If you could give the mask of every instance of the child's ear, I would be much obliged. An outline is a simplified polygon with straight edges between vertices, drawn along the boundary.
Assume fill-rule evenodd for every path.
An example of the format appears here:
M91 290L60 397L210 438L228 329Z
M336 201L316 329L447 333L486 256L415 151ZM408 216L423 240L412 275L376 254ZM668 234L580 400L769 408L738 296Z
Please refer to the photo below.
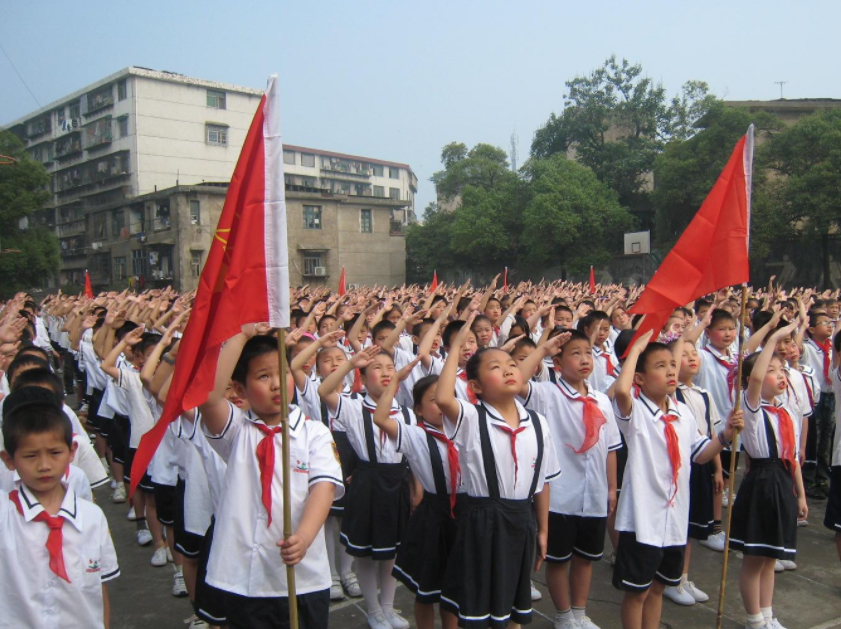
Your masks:
M232 386L237 397L243 399L247 399L245 392L245 386L241 383L232 379Z
M468 388L475 394L480 397L482 393L482 387L478 380L469 380L467 384Z
M644 375L639 372L635 372L633 380L636 385L641 388L643 387L644 383Z
M0 452L0 457L8 470L13 471L16 469L14 463L13 458L5 449Z
M71 454L70 462L74 462L78 447L78 443L76 441L72 441L71 443L70 450L70 456Z

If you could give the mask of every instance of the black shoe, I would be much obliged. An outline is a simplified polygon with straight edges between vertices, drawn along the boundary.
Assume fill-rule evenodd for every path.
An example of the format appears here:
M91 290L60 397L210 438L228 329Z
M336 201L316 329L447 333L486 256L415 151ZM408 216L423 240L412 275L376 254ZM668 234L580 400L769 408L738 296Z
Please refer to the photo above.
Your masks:
M827 496L818 485L811 485L805 489L806 496L813 500L819 501L826 500Z

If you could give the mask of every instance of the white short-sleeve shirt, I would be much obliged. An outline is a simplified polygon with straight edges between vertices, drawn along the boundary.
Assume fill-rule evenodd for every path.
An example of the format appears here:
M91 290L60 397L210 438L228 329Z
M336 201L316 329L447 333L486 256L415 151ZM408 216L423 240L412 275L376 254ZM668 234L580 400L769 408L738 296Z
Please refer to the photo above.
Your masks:
M331 414L332 430L346 432L349 441L359 459L366 462L370 461L365 431L364 408L373 416L377 405L367 394L364 398L341 395L336 412ZM399 443L391 440L371 421L371 427L373 432L375 451L378 463L399 463L403 460ZM400 406L396 401L392 401L390 415L404 424L407 415L409 419L409 425L416 425L416 421L413 411Z
M744 417L745 427L739 436L743 447L750 457L754 459L767 458L771 456L773 446L775 445L778 458L782 453L779 425L779 418L775 414L764 409L769 406L786 409L792 421L794 433L795 455L798 448L802 426L802 422L798 420L796 413L791 406L782 402L779 396L771 402L762 401L758 408L751 407L748 403L746 394L743 394ZM766 416L769 421L771 432L777 444L769 443L765 420Z
M821 387L823 391L832 391L831 384L824 375L824 352L822 348L810 338L806 338L803 342L803 351L801 361L811 367L816 375ZM832 355L832 351L830 348L830 362Z
M155 421L138 371L129 364L127 363L119 369L120 375L116 385L125 392L128 405L128 410L127 414L131 422L130 448L137 448L143 435L154 427Z
M835 409L835 430L834 443L831 461L831 466L841 466L841 405L837 401ZM841 370L836 368L831 371L832 381L832 388L837 400L841 400Z
M564 472L551 481L550 512L589 517L607 517L608 502L607 456L610 451L618 450L622 445L611 404L606 395L589 387L587 397L596 401L606 421L600 429L597 443L582 454L576 454L574 449L579 449L585 438L585 428L583 420L584 405L581 394L561 378L557 383L529 383L529 392L524 402L526 408L536 411L546 418L555 445L560 468Z
M266 435L255 425L263 422L253 414L229 405L230 415L227 424L219 435L206 434L209 442L227 464L224 487L217 512L214 538L225 542L212 545L208 566L207 582L218 589L249 597L287 597L286 569L275 542L283 538L283 508L282 433L275 434L275 467L271 482L272 520L270 524L262 500L260 468L255 450ZM290 407L289 415L292 529L296 530L302 517L310 488L321 481L335 484L335 500L344 495L340 462L330 431L319 421L306 419L298 407ZM296 568L297 592L303 594L324 590L331 586L331 579L323 527Z
M54 574L49 567L49 554L46 548L49 529L45 523L32 521L44 509L29 489L20 483L17 488L22 515L5 491L0 491L0 571L4 576L0 592L1 626L33 629L94 629L103 627L103 607L102 584L120 575L117 559L106 519L101 509L91 502L78 498L72 489L68 487L58 514L66 518L62 528L63 556L70 584Z
M399 435L397 441L399 445L399 451L406 456L413 474L423 486L424 491L433 494L437 494L432 465L427 431L445 436L443 432L430 425L426 425L426 430L419 425L407 426L398 418L398 425ZM441 461L447 489L449 494L451 486L451 476L448 461L448 452L446 444L434 438L435 447L438 451ZM457 488L457 493L464 491L462 481Z
M695 379L696 384L709 391L718 411L719 416L723 418L730 416L734 403L734 398L728 382L728 375L731 369L722 363L733 364L733 357L722 354L709 344L699 354L701 361L699 373Z
M690 386L680 384L676 393L677 400L684 403L690 410L695 418L698 430L701 435L709 437L717 435L724 427L716 406L707 390L694 384ZM706 419L709 412L709 427Z
M614 400L614 410L618 426L628 445L628 457L617 511L616 530L635 533L638 542L656 547L683 546L687 540L689 509L689 483L691 463L710 441L698 432L696 420L688 406L667 397L668 413L679 418L672 423L678 438L681 457L676 492L672 481L673 473L668 451L662 410L641 391L639 398L632 399L632 410L628 416L622 416Z
M589 381L593 388L601 392L606 392L616 379L618 372L616 369L618 362L611 349L607 347L603 350L596 347L592 348L594 366L589 379ZM614 374L609 373L611 370L608 366L608 361Z

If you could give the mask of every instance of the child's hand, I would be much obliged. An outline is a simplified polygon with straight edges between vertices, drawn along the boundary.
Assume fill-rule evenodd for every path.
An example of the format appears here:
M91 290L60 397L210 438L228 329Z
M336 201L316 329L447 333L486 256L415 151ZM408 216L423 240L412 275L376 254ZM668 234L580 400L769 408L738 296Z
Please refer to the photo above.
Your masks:
M651 339L653 335L654 331L650 330L640 337L633 345L628 353L634 352L638 355L643 351Z
M341 341L345 334L343 330L339 329L331 332L323 336L319 339L322 345L332 342L337 343Z
M774 332L770 337L769 342L777 343L781 339L789 336L793 333L797 326L796 321Z
M397 372L397 377L389 384L392 384L396 382L401 383L405 381L411 374L416 365L420 362L422 356L418 356L404 367Z
M471 330L470 329L477 315L476 311L472 311L469 315L464 324L460 329L454 340L451 343L450 353L455 354L457 349L460 349L464 344Z
M141 325L134 329L129 332L123 339L126 345L133 347L141 341L143 333L145 332L145 328Z
M613 514L616 508L618 499L617 498L617 493L616 489L610 489L608 492L608 517Z
M372 345L353 356L350 361L349 361L353 368L358 369L363 369L372 363L376 356L383 350L378 346Z
M546 556L548 544L548 533L545 531L539 531L537 534L537 539L536 557L534 569L535 572L539 571Z
M809 510L807 502L805 496L798 497L798 519L805 520L808 518Z
M553 357L559 353L563 345L567 343L571 337L571 332L564 332L554 337L544 344L542 348L546 357Z
M300 341L302 337L304 332L304 328L297 328L285 336L285 345L288 347L293 347Z
M285 540L279 540L276 544L280 549L281 558L286 565L295 565L301 562L305 556L310 544L301 536L295 533Z
M499 348L500 350L510 354L514 349L517 342L522 339L525 338L525 334L519 335L508 340L503 346Z
M726 427L723 432L728 441L732 441L734 434L742 431L744 427L744 411L740 409L740 410L731 412L730 416L728 418Z
M723 472L719 468L719 470L715 472L713 481L714 493L717 495L722 493L724 488Z
M82 328L85 330L91 329L95 326L97 321L97 316L91 315L85 318L82 323Z

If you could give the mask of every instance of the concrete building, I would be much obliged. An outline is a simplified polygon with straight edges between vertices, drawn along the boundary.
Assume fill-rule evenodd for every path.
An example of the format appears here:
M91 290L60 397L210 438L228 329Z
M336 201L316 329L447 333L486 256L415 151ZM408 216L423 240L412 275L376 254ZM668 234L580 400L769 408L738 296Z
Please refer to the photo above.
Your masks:
M287 185L322 189L335 194L383 198L403 202L403 206L394 210L393 219L405 225L416 221L414 205L418 182L416 176L409 165L405 164L291 145L284 145L284 171Z
M130 285L140 288L174 286L177 290L186 291L196 288L225 200L227 184L181 185L101 206L82 218L59 227L66 230L72 226L74 234L62 238L63 255L78 257L90 273L94 289L121 289ZM287 189L287 203L290 279L293 285L337 285L341 268L346 267L349 282L361 284L402 284L405 279L405 242L400 223L391 220L392 213L403 206L393 199L367 198L335 194L314 189L305 191Z

